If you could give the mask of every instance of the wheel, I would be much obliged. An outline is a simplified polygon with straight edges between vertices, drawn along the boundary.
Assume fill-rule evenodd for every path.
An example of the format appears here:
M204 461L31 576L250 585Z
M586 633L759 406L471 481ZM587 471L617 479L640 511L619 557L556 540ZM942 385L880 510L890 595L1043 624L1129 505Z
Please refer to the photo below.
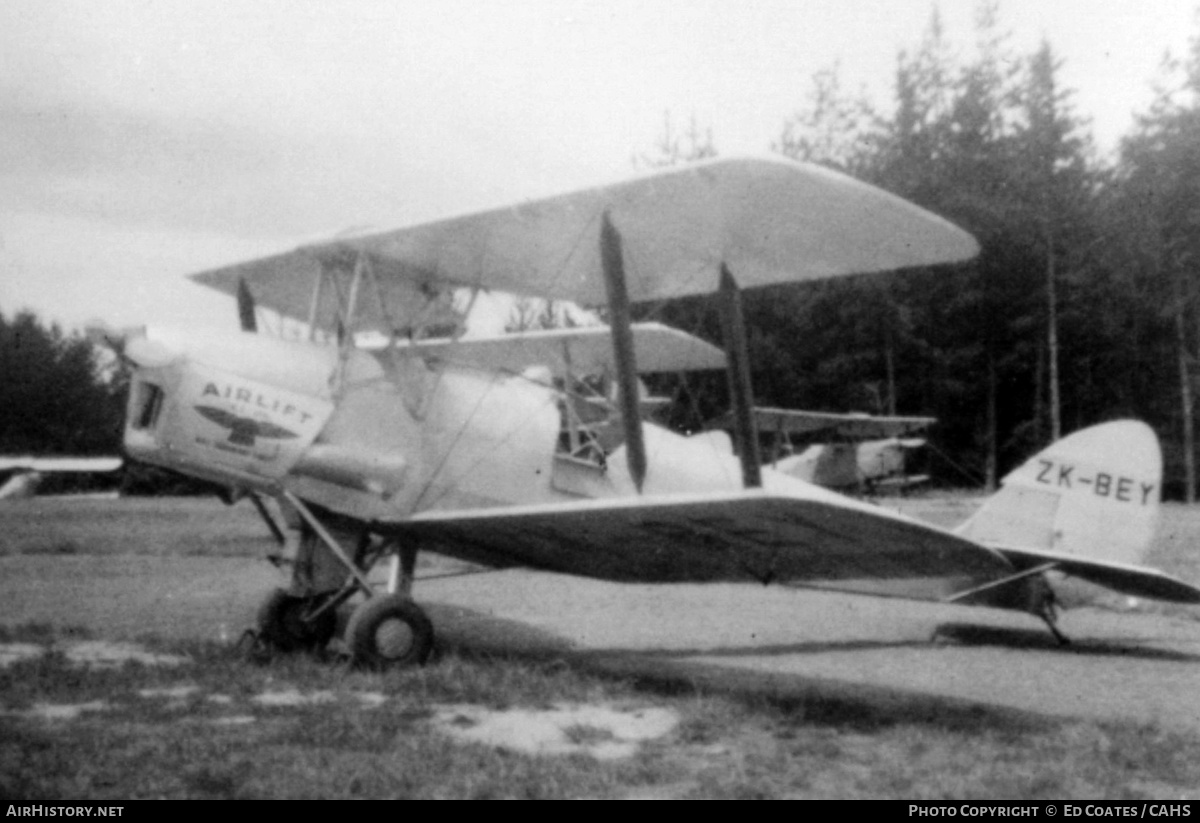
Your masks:
M258 629L261 639L274 649L285 652L302 651L315 651L323 648L332 638L336 631L337 615L333 609L327 610L314 620L306 619L306 615L320 606L328 596L304 597L295 596L282 589L275 589L261 606L258 613Z
M358 607L351 617L345 634L354 665L372 668L425 664L432 650L434 635L432 624L425 612L408 597L396 593L373 597Z

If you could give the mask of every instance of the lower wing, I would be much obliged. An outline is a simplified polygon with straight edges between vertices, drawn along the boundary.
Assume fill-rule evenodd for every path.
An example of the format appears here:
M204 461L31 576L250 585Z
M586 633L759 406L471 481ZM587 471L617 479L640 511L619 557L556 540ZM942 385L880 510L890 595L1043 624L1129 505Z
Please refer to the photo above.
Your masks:
M13 470L48 472L90 472L103 473L117 470L124 464L120 457L68 457L0 456L0 471Z
M949 576L988 580L1014 572L1002 555L961 537L887 511L752 490L731 493L672 495L490 509L423 512L406 521L378 525L402 538L410 538L435 551L493 566L523 566L604 579L632 582L704 582L754 579L764 583L831 582L869 578L891 580Z

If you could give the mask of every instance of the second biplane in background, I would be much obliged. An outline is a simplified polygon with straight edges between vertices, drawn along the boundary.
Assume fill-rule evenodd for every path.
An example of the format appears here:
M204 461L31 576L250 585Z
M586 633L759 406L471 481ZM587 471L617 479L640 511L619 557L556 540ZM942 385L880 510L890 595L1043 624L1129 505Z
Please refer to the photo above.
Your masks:
M918 435L937 422L933 417L875 416L858 413L841 414L762 407L756 407L753 411L757 431L769 441L766 458L772 468L785 474L828 488L865 495L904 490L929 481L928 474L914 474L909 469L910 457L928 442Z

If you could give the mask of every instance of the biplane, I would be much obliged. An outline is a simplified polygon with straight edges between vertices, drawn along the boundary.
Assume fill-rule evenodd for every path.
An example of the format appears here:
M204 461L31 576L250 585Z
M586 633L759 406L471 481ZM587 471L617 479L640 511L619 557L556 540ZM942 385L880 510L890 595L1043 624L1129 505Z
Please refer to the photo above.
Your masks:
M3 456L0 460L0 478L4 478L0 486L0 500L26 499L35 495L48 474L72 473L81 474L116 472L123 464L122 459L114 457L65 457Z
M928 475L913 474L908 471L910 454L926 445L926 440L918 435L937 421L931 417L905 416L879 416L860 413L833 413L763 407L754 407L753 414L757 432L770 439L767 457L771 468L811 483L846 492L871 494L890 489L903 491L912 486L929 481ZM722 427L732 425L727 417L717 424Z
M1063 519L1080 496L1085 464L1109 479L1107 496L1087 500L1088 510L1152 512L1159 484L1149 465L1127 469L1126 454L1075 459L1076 450L1044 457L1057 484L1021 475L1000 503L963 534L952 533L760 466L740 300L742 290L795 281L952 264L972 258L979 247L969 234L909 202L829 170L776 158L738 158L662 170L610 185L397 230L337 239L200 273L193 279L236 298L243 331L224 334L143 329L107 335L133 368L124 443L129 457L218 484L229 499L250 498L280 537L271 499L295 526L290 587L272 592L259 611L259 636L278 650L312 649L328 643L336 632L335 610L362 594L345 628L345 642L356 662L374 666L424 662L434 643L432 622L411 596L418 551L432 551L492 567L520 566L610 580L657 583L743 580L795 585L920 578L946 581L938 596L1026 608L1054 625L1043 583L1046 571L1097 572L1102 582L1155 596L1200 601L1200 589L1120 562L1086 560L1059 546L1067 524L1096 539L1120 539L1120 528L1101 535L1087 516ZM737 423L734 437L683 436L645 421L644 372L725 368ZM473 339L464 333L464 300L489 289L606 308L610 326ZM723 348L663 325L631 323L630 305L714 292L723 308ZM305 340L258 333L258 317L267 309L309 331ZM1012 527L1013 500L1023 526ZM386 576L369 574L386 559Z

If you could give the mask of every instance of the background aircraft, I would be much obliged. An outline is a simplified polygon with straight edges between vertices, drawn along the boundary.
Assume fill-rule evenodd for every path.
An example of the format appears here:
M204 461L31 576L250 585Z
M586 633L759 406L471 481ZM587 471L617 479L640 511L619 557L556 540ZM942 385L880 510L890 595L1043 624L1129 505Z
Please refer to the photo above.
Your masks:
M771 467L778 471L824 487L863 494L877 493L886 489L902 490L928 480L928 475L915 475L908 472L910 454L925 445L927 440L915 436L937 422L932 417L873 416L855 413L843 414L757 407L753 411L756 429L770 441L767 452Z
M298 527L290 589L273 592L260 611L260 637L280 650L322 646L335 633L335 609L360 592L367 597L351 615L345 638L355 661L373 666L424 661L432 647L433 626L411 596L416 555L423 548L495 567L519 565L618 581L666 582L735 580L852 586L855 581L938 581L937 596L1025 608L1053 623L1043 572L1088 564L1049 553L1008 555L984 543L1009 537L1001 506L993 529L958 535L760 467L740 301L740 288L963 261L978 252L973 238L941 219L885 192L821 168L773 159L725 159L655 172L626 182L404 229L318 244L196 275L195 280L237 297L244 333L232 335L146 331L108 335L134 368L124 440L129 456L221 485L231 498L275 499ZM737 457L711 437L687 438L643 421L642 371L710 368L725 362L733 398ZM612 326L605 332L578 329L489 341L463 340L448 293L495 289L607 308ZM726 353L674 329L631 324L629 304L716 291L723 310ZM333 342L284 340L254 333L256 305L329 332ZM1151 507L1158 480L1130 473L1137 503L1118 496L1105 502ZM386 593L376 591L367 574L382 557L391 557ZM1174 580L1170 588L1141 587L1162 596L1200 599L1200 591ZM1128 568L1104 579L1118 586L1163 576ZM355 342L367 330L388 341L368 348ZM429 338L456 325L450 340Z
M34 496L48 473L105 473L117 471L124 464L120 458L58 457L42 457L22 456L18 457L0 457L0 477L5 478L0 485L0 500L22 499Z

